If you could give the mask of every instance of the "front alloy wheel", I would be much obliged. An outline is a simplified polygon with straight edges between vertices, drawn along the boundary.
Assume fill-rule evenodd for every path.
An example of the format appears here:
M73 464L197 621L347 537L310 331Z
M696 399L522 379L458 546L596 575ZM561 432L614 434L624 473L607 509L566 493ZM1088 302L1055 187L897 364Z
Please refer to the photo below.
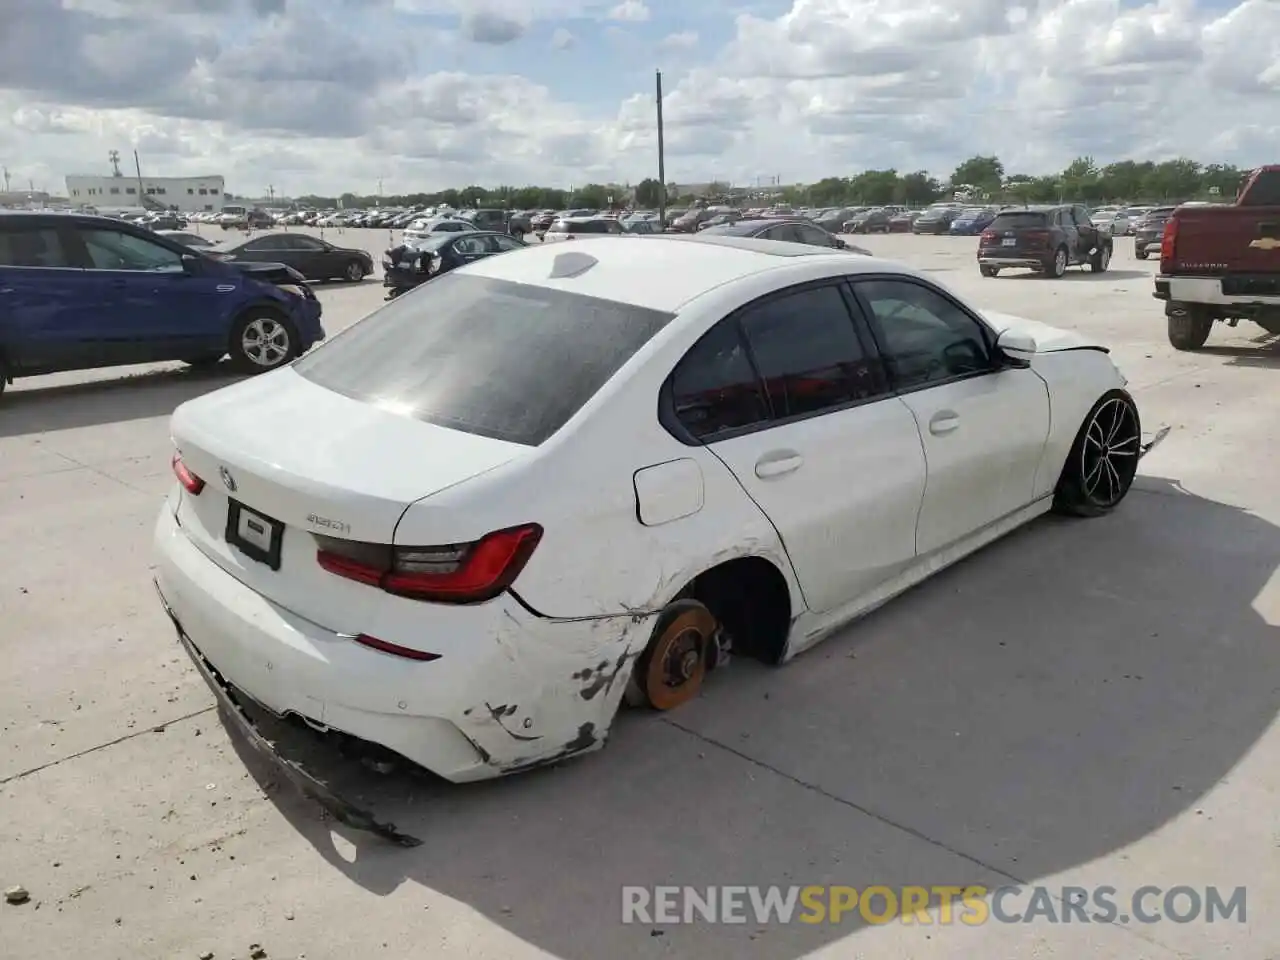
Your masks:
M1055 506L1062 512L1082 516L1098 516L1113 510L1127 494L1136 476L1141 449L1141 425L1137 408L1130 395L1122 390L1114 390L1103 396L1085 419L1067 460L1055 496Z
M347 265L345 273L347 280L351 282L361 282L366 274L363 265L357 261L353 261Z
M233 333L232 352L233 361L240 371L248 373L260 373L278 368L293 359L297 354L297 337L288 321L272 313L266 312L257 312L244 317L237 325Z

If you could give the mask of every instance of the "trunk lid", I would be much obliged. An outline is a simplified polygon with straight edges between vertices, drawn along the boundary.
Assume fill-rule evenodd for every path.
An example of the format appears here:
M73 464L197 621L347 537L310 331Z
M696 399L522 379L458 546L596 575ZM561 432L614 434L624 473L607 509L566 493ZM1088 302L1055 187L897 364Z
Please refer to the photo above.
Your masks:
M173 441L187 468L206 482L199 496L183 492L177 514L184 532L210 559L260 594L313 621L336 628L381 593L326 573L317 563L315 535L380 544L392 544L398 522L411 503L495 468L531 449L524 446L436 426L331 392L286 368L189 401L176 409L171 422ZM280 528L277 566L228 541L230 515L239 508L241 519Z
M1177 230L1175 253L1171 267L1172 272L1198 273L1206 275L1240 273L1280 273L1280 207L1265 208L1216 205L1183 206L1176 212Z

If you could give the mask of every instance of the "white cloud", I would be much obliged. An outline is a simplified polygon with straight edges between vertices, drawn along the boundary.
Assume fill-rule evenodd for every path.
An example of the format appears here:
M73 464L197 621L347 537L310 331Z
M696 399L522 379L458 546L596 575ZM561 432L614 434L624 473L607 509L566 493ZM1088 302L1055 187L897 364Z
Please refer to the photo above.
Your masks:
M689 50L697 46L699 39L699 34L695 31L687 30L668 34L661 42L662 47L673 50Z
M680 19L677 6L613 0L389 0L369 5L355 30L332 0L307 5L225 0L241 17L235 44L211 0L170 0L176 15L159 20L146 14L154 0L76 0L65 7L20 3L0 31L0 148L15 180L57 189L65 173L106 168L107 151L140 149L146 169L173 174L223 172L234 190L330 191L370 189L381 176L388 192L479 183L583 183L593 179L637 180L650 174L656 149L651 74L629 62L646 51L700 49L697 68L665 71L668 175L672 179L816 179L869 167L926 168L943 175L972 153L997 153L1010 170L1058 170L1079 153L1109 160L1178 156L1246 164L1272 161L1280 130L1280 1L1242 0L1226 9L1216 0L1150 0L1139 8L1124 0L794 0L782 15L740 14L720 49L706 46L708 10ZM652 15L650 26L633 28L628 44L576 44L586 74L561 79L546 47L564 49L601 17L630 21ZM443 18L405 27L395 9ZM611 102L599 91L622 86L634 92ZM480 63L502 75L473 73Z
M624 0L609 11L608 18L615 21L632 22L644 22L650 20L651 12L642 0Z

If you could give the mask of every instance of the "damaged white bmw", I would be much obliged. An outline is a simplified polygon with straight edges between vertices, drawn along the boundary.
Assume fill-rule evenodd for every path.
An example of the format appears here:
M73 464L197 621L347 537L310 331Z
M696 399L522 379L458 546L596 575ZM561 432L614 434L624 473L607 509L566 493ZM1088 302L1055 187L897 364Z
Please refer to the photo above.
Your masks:
M1138 411L1106 349L1063 330L977 310L926 276L897 263L809 246L734 237L590 237L503 254L448 273L397 299L288 367L185 403L172 415L175 484L156 526L156 586L186 650L224 703L247 703L374 746L458 783L510 773L601 747L623 700L669 711L690 700L731 653L780 664L894 595L1050 509L1081 516L1105 515L1126 497L1145 449Z

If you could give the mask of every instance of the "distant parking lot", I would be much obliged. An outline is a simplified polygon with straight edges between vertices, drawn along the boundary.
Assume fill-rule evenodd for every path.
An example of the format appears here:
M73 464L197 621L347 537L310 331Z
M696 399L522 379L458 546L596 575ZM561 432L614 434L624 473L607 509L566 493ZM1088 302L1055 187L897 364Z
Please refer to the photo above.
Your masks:
M1145 461L1136 494L1112 517L1083 527L1046 520L958 565L779 671L737 662L705 696L670 715L625 717L604 753L522 778L462 788L338 767L342 786L427 843L406 851L330 826L235 750L157 604L150 584L150 538L160 501L172 482L167 417L180 402L233 381L230 373L166 364L20 379L0 401L0 806L0 886L23 885L41 908L0 912L0 938L14 957L112 956L237 958L259 943L270 957L408 956L588 960L604 957L875 957L1264 955L1280 941L1280 920L1263 908L1280 893L1274 858L1280 771L1280 580L1280 453L1280 349L1256 327L1217 330L1203 353L1174 353L1151 288L1157 263L1135 259L1130 239L1119 238L1109 273L979 276L974 237L875 235L856 240L874 253L913 263L980 305L1088 333L1110 344L1150 429L1171 423L1171 437ZM1163 925L1159 930L1006 924L932 930L893 925L622 925L621 888L659 884L1029 884L1248 886L1249 925ZM380 271L362 282L316 285L330 338L377 308L384 298ZM382 229L323 232L325 238L371 252L376 266L396 235Z

